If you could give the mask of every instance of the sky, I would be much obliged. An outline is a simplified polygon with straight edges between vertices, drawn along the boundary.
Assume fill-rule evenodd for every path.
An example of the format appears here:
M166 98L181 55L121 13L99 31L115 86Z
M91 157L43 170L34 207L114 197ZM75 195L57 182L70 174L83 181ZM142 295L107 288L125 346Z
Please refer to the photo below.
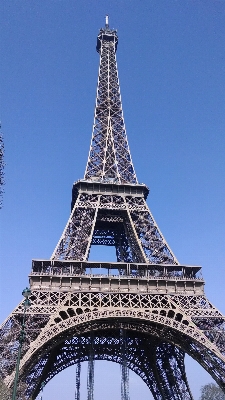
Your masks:
M98 31L104 24L105 15L109 14L110 27L117 29L119 38L117 58L124 114L130 149L138 180L150 188L148 204L166 240L181 264L202 265L206 296L221 312L225 313L224 297L225 173L225 0L69 0L1 0L0 5L1 68L0 73L0 116L5 144L5 189L0 226L0 321L4 321L20 301L22 289L27 286L32 258L49 259L69 218L72 183L83 178L91 139L99 60L95 47ZM95 399L110 399L120 398L120 366L105 362L96 362ZM54 378L44 389L43 400L74 399L74 366ZM198 400L201 385L212 381L211 377L187 356L187 373L194 398ZM131 400L141 394L143 400L152 399L148 390L140 378L131 373ZM93 259L111 259L115 256L100 249L98 253L91 252ZM82 379L82 400L86 397L86 377L84 364Z

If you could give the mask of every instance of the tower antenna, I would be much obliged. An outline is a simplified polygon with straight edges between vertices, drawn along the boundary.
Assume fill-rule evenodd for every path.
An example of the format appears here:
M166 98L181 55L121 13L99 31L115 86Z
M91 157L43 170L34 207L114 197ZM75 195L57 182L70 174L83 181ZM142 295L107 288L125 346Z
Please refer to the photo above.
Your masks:
M105 20L105 28L108 29L109 27L109 17L110 16L106 15Z

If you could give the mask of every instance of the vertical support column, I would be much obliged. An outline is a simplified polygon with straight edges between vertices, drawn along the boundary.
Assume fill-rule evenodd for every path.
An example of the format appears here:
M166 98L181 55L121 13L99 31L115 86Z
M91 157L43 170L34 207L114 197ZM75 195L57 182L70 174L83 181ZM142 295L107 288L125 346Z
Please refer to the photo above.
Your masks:
M94 400L94 340L92 336L90 338L89 358L88 362L87 381L87 400Z
M127 342L126 341L126 332L125 330L121 328L120 331L120 337L121 357L121 400L129 400L129 370L127 366L126 353Z
M76 366L76 383L75 396L75 400L80 400L80 383L81 367L81 363L79 360Z

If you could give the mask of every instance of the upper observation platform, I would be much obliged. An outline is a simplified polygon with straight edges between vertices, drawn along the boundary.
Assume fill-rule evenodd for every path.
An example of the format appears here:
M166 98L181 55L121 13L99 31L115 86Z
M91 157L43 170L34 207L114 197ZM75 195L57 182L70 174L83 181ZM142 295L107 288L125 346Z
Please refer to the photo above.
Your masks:
M98 53L101 53L101 49L103 41L107 42L111 42L114 43L115 48L115 52L116 52L118 43L118 40L117 31L109 28L109 18L107 14L106 16L106 20L105 27L100 29L100 30L99 34L97 38L97 42L96 49Z

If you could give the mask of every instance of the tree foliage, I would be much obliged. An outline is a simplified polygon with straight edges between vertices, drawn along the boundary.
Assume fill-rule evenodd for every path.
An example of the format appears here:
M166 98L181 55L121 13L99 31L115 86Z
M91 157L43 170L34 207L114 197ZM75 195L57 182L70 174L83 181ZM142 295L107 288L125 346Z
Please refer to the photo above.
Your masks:
M225 400L225 394L217 385L213 383L209 383L201 387L201 396L199 400Z

